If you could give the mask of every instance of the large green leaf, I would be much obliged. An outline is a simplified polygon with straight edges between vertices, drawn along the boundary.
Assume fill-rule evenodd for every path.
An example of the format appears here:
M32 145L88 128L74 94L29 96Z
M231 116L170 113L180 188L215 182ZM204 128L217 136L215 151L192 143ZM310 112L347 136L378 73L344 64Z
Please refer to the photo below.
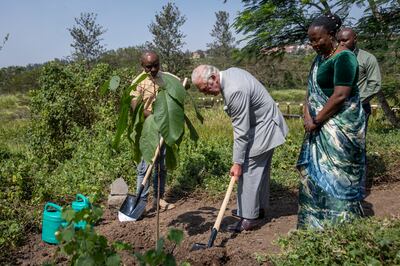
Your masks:
M122 135L128 127L128 118L131 106L132 95L131 97L129 93L133 90L136 90L137 85L142 81L148 76L148 74L144 72L140 74L133 80L132 85L124 89L122 97L120 104L120 111L118 120L117 125L117 131L112 145L114 149L118 148L120 141Z
M140 150L140 139L143 127L144 122L145 120L143 111L144 107L144 102L143 102L141 97L139 97L136 107L132 114L131 130L128 129L128 136L132 142L134 151L133 152L133 158L136 163L139 163L141 159L142 155L142 154Z
M121 138L122 135L127 128L128 126L128 117L130 109L132 96L129 95L129 93L124 92L121 102L120 107L120 111L118 120L117 125L117 131L112 145L114 149L118 148Z
M159 143L159 133L157 125L154 120L154 116L150 114L146 119L143 125L143 127L140 139L140 150L144 159L147 163L151 163L151 161L154 155L156 149Z
M189 97L190 101L192 104L194 108L196 115L197 118L203 125L204 119L199 110L192 96L188 93L186 93L186 96Z
M172 147L168 145L166 145L166 163L167 169L168 169L172 170L176 168L179 160L178 145L174 144Z
M184 106L184 103L186 91L180 81L175 77L168 74L162 74L163 84L163 85L160 90L165 89L169 95L170 96L176 100L181 106Z
M139 96L136 102L136 105L134 110L131 110L130 117L131 117L130 122L128 126L128 134L127 132L128 140L133 144L137 131L134 132L134 127L136 123L138 113L141 108L142 102L142 98L143 97ZM140 120L141 119L138 119L138 123ZM139 130L139 136L140 134L141 130L140 132ZM143 121L144 123L144 118Z
M165 90L160 90L158 94L153 106L154 110L154 120L158 127L163 138L168 145L172 146L178 138L182 135L183 131L184 123L184 113L183 106L176 100L169 95Z
M195 141L197 141L199 138L199 136L197 132L189 118L185 115L184 118L185 116L185 121L190 133L190 138Z

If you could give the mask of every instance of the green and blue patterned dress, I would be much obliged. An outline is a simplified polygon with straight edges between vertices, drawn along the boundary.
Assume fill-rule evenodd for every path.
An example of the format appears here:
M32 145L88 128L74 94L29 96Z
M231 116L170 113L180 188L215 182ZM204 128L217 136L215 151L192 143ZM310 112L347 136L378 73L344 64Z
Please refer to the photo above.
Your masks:
M356 56L351 52L346 50L325 61L317 55L310 72L308 86L308 108L310 114L313 118L324 106L333 92L334 86L352 84L353 89L351 95L343 104L342 108L322 125L320 129L311 133L306 133L297 164L301 178L299 196L298 229L311 228L322 229L326 223L334 224L357 217L362 216L363 212L360 202L365 194L365 116L362 109L356 84L358 77L358 66ZM329 72L331 73L332 88L331 92L320 87L322 75L326 77ZM348 81L343 81L344 72L347 76ZM338 77L341 71L343 77ZM319 68L323 70L322 74Z

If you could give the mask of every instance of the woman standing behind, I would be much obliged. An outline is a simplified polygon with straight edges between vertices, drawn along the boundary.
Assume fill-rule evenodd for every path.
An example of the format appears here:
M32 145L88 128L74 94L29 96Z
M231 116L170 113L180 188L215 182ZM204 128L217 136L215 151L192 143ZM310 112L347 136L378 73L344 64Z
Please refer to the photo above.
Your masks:
M311 68L309 76L304 118L305 137L297 164L301 177L299 201L298 228L313 228L322 229L326 223L335 224L356 217L362 216L363 212L360 202L364 195L364 186L362 182L365 171L365 117L362 110L357 86L358 74L358 63L355 55L344 46L340 46L335 37L337 32L341 25L341 21L339 17L330 14L315 18L308 30L309 41L314 50L318 53Z

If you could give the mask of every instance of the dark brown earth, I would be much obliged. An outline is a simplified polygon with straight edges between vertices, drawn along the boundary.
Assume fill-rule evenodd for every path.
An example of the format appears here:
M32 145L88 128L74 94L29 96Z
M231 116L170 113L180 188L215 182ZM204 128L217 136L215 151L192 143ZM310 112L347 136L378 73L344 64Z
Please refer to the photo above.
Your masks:
M210 235L210 231L215 221L222 199L216 200L200 198L191 198L181 199L175 202L177 208L160 213L160 234L164 236L170 227L182 229L186 235L181 245L175 248L173 253L179 262L187 261L194 265L260 265L256 258L265 258L265 254L278 252L279 248L274 242L279 236L284 235L296 228L297 212L297 196L294 192L282 196L272 195L271 207L261 225L257 230L236 234L231 233L226 230L227 225L237 220L231 216L231 211L235 206L234 196L232 197L227 209L213 248L199 251L189 251L194 243L207 243ZM155 246L156 217L155 212L148 213L144 219L136 222L120 223L117 219L117 210L106 210L101 223L95 227L97 232L107 237L109 241L124 241L134 246L134 251L143 252ZM382 184L370 190L370 192L363 205L367 215L380 217L400 215L400 181L387 184ZM64 258L54 258L56 247L42 242L40 234L35 234L30 236L26 244L15 254L16 264L27 265L40 265L47 261L56 260L58 264L67 264ZM121 256L125 265L135 265L135 258L127 252L123 252ZM268 263L264 261L264 266Z

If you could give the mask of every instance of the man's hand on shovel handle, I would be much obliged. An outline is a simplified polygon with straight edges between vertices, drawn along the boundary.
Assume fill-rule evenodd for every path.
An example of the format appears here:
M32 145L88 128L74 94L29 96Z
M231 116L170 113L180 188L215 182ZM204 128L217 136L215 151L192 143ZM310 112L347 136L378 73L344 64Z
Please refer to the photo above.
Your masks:
M230 176L233 177L231 176L235 177L235 181L237 182L239 178L242 174L242 168L241 164L235 163L234 163L231 168L230 171Z

